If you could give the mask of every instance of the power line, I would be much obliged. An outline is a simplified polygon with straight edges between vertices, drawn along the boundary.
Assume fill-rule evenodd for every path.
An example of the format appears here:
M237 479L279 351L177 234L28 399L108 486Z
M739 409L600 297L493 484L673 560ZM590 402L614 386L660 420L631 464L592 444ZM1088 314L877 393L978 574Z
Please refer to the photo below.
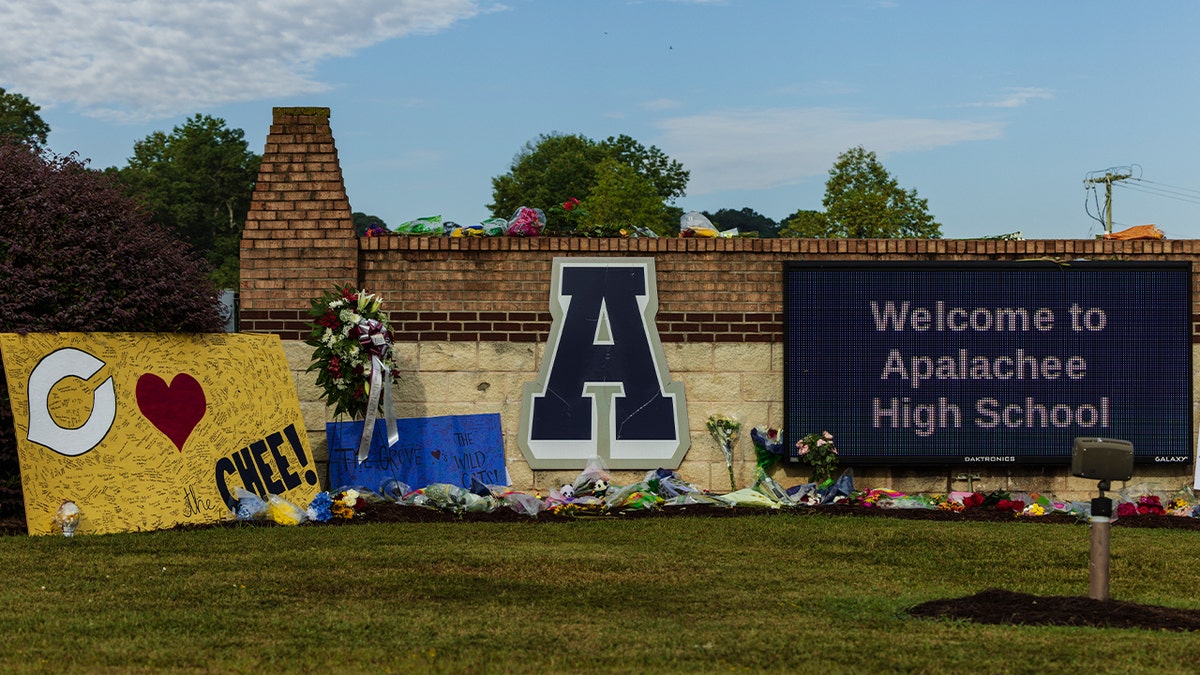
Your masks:
M1200 196L1200 190L1196 189L1187 188L1167 185L1139 177L1131 179L1140 183L1144 183L1158 186L1164 189L1168 189L1181 192L1190 193Z
M1158 187L1154 184L1148 185L1122 183L1117 185L1118 187L1129 190L1189 203L1200 204L1200 191L1180 191L1176 188L1167 189ZM1140 181L1133 179L1136 183L1149 183L1149 181Z
M1152 190L1148 190L1133 186L1122 185L1121 188L1132 192L1136 192L1174 200L1182 202L1200 205L1200 197L1180 196Z

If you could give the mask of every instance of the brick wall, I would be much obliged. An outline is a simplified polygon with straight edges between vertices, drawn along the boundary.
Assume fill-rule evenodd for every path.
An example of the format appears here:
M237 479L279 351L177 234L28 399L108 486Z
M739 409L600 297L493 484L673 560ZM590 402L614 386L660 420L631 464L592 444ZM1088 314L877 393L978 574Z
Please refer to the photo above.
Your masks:
M326 108L276 108L242 245L241 327L245 331L277 333L284 340L316 456L324 456L324 422L329 418L307 369L309 350L302 345L310 300L340 282L381 294L396 333L396 351L403 371L395 402L403 417L497 412L502 415L507 458L514 485L522 488L555 486L574 477L569 473L530 471L514 441L522 383L534 380L550 325L549 294L552 259L561 256L631 256L655 258L659 304L657 325L672 374L686 383L693 446L680 470L684 478L721 490L728 485L723 459L703 427L712 413L735 415L747 426L782 426L782 262L796 260L978 260L1049 259L1198 260L1200 241L1031 240L1027 241L943 240L656 239L382 237L356 239ZM1041 491L1082 498L1094 491L1094 484L1070 478L1065 468L982 467L974 470L862 468L859 482L905 490L942 492L952 489L990 489ZM1190 482L1190 467L1139 467L1139 478L1161 489L1177 489ZM742 486L751 478L755 453L745 437L739 447L737 471ZM1193 343L1200 342L1200 268L1193 273ZM777 477L785 484L802 481L803 469L784 469Z
M347 240L358 248L356 265L322 262L320 255L296 260L296 267L272 270L274 284L249 288L243 271L241 320L245 329L277 332L285 339L300 339L310 299L337 282L353 283L386 296L396 334L401 340L543 342L549 330L548 292L552 259L561 255L655 257L659 298L658 329L664 342L782 342L782 262L806 259L835 260L1012 260L1033 258L1113 260L1200 261L1200 240L1130 241L1076 240L1038 240L1016 241L964 240L657 239L380 237L355 240L352 231L330 229L331 240L321 250L330 250L335 242ZM1193 342L1200 342L1200 264L1193 273ZM247 243L243 243L243 265L263 263L245 259ZM288 249L265 249L287 255ZM266 210L278 216L285 210ZM286 274L296 275L286 284Z
M268 332L294 337L303 330L303 298L312 298L335 283L355 280L358 273L358 243L354 236L353 221L330 124L329 108L276 108L274 114L241 244L240 319L245 330Z

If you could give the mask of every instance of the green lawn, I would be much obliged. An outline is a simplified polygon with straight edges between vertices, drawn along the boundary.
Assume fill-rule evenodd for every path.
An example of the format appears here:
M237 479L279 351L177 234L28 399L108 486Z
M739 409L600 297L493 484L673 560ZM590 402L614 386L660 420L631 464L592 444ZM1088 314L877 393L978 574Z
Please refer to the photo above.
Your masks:
M949 523L870 518L779 515L741 518L597 519L566 523L375 524L339 527L256 527L75 537L0 537L1 596L0 671L87 672L548 672L1006 672L1194 672L1200 653L1200 640L1193 634L1107 629L994 626L908 618L903 609L928 599L966 596L991 587L1041 595L1087 595L1088 527L1026 523ZM1112 537L1111 591L1114 599L1200 609L1200 536L1195 532L1115 528Z

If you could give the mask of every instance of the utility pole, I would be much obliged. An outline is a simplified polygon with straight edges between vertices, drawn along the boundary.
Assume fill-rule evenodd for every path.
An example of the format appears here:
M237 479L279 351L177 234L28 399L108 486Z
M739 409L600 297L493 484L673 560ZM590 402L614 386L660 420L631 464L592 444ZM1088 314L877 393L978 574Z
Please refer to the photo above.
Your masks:
M1112 184L1133 177L1132 167L1113 167L1102 172L1093 172L1084 180L1085 186L1093 186L1100 183L1105 184L1106 193L1105 210L1105 228L1107 233L1112 233Z

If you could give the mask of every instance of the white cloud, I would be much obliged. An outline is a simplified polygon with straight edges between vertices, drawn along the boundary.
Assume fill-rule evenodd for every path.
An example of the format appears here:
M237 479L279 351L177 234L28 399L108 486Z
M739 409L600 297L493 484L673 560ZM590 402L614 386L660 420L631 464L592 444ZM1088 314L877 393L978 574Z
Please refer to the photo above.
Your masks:
M315 66L323 60L348 55L366 46L406 35L438 32L482 12L478 0L192 0L188 2L109 0L0 0L0 26L4 26L0 49L0 83L44 106L70 102L91 116L145 120L187 112L203 106L325 91L329 86L312 78Z
M839 153L860 144L882 158L894 153L925 150L964 142L999 138L1003 130L1002 123L928 119L872 119L852 111L824 108L803 108L719 112L664 120L658 124L664 134L655 144L690 170L689 195L699 195L726 190L767 189L796 184L814 176L825 175Z
M1015 108L1023 106L1032 100L1053 99L1053 91L1045 88L1023 87L1021 88L1011 88L1004 91L1004 93L986 102L971 104L976 107Z

